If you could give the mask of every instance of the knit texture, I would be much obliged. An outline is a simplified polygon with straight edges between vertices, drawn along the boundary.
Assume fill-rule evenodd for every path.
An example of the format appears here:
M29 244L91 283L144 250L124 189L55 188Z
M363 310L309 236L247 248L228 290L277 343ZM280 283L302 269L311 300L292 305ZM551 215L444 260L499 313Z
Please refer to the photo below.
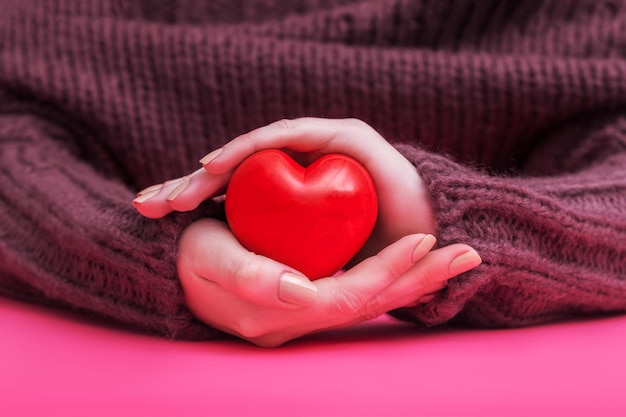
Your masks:
M129 205L137 189L196 170L198 158L239 134L281 118L305 116L360 118L373 126L412 162L431 190L441 244L464 242L478 249L485 263L455 280L433 303L393 313L426 326L452 322L485 326L520 326L584 314L626 311L626 2L579 0L528 1L500 0L218 0L5 0L0 7L0 295L73 309L166 336L178 338L210 338L218 333L196 321L187 310L175 270L177 239L188 224L204 216L222 217L222 206L209 201L193 213L173 214L157 221L144 219Z

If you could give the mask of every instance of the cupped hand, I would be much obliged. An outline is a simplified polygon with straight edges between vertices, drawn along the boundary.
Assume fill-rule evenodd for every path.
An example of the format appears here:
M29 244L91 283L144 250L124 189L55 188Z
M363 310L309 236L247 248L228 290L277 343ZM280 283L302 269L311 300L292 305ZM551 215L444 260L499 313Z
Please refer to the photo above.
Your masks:
M267 149L282 149L296 156L300 161L309 162L327 153L341 153L356 159L368 170L376 187L379 203L378 220L371 237L352 264L376 253L406 235L416 233L435 234L436 228L428 191L413 165L372 128L364 122L354 119L334 119L303 118L292 120L282 120L257 129L240 136L201 159L202 168L187 176L150 187L139 193L134 203L138 211L147 217L160 218L172 211L187 211L195 209L203 200L223 193L234 170L246 158L256 152Z
M432 235L418 234L407 235L385 248L381 252L362 261L340 276L322 278L312 282L293 269L267 258L249 252L239 244L224 223L213 219L202 219L188 227L179 241L178 270L188 306L197 317L211 326L265 347L277 346L307 334L350 326L376 317L393 309L429 300L435 292L445 288L447 280L478 265L481 261L477 253L467 245L458 244L431 250L436 240Z
M305 164L329 153L345 154L359 161L370 173L376 187L379 205L377 225L361 253L350 263L352 267L339 277L327 277L311 282L298 271L268 258L251 253L241 246L225 224L213 219L204 219L193 224L183 233L178 250L178 271L189 307L202 320L210 325L263 346L275 346L303 335L327 329L346 327L377 316L393 309L431 301L436 292L444 288L447 280L478 265L481 261L477 253L466 245L452 245L431 251L434 244L435 223L428 193L415 168L392 146L367 124L357 120L335 120L305 118L276 122L240 136L201 159L203 167L187 176L149 187L138 194L133 203L139 212L147 217L158 218L171 212L194 210L203 200L223 194L236 167L251 154L266 149L283 149Z

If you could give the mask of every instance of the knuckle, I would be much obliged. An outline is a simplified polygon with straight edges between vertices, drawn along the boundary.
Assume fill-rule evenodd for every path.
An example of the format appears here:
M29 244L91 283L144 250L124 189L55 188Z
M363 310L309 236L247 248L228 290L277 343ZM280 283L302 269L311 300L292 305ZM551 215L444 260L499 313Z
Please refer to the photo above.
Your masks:
M374 319L378 317L386 312L386 307L387 301L382 295L378 294L366 302L359 311L359 317L364 320L370 320Z
M260 275L260 267L259 263L255 261L254 255L250 253L247 253L235 258L232 273L233 277L232 282L234 292L240 295L245 295L253 293Z
M274 122L275 127L282 130L291 131L295 130L297 127L299 122L297 120L284 118Z
M257 135L258 137L257 131L251 131L243 134L239 136L237 140L240 145L250 153L256 152ZM225 148L229 146L227 143L224 147Z
M345 119L345 122L350 125L357 128L369 127L369 125L367 123L360 119L356 118L349 118Z
M352 292L343 292L338 301L334 306L336 310L336 314L341 315L359 315L359 313L363 307L364 303L363 299L359 295Z
M368 320L376 318L387 311L386 307L388 302L385 296L380 293L373 296L370 294L363 294L353 291L341 293L340 302L336 305L339 314L346 314L356 316L363 320ZM387 285L391 282L403 272L400 267L391 262L383 256L378 254L368 258L366 267L369 273L377 274L379 282Z

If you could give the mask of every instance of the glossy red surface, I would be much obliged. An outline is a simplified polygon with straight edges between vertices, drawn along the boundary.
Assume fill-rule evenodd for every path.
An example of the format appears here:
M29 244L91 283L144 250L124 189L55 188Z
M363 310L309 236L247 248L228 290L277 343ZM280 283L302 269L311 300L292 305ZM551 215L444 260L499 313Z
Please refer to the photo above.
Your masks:
M324 155L305 169L284 152L277 150L268 150L254 154L243 162L234 173L226 193L226 215L232 231L245 248L253 252L264 255L297 269L311 279L332 275L348 262L359 250L368 238L375 224L377 215L377 203L376 192L372 179L363 166L351 158L338 154Z

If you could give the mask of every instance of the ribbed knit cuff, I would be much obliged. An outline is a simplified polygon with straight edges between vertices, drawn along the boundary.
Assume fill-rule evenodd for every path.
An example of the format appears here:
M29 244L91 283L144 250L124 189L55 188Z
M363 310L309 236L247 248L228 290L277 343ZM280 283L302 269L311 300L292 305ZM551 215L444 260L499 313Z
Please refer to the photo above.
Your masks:
M483 198L479 192L472 194L472 186L480 187L481 183L475 179L476 174L447 158L410 145L396 144L396 148L414 165L430 192L436 221L438 245L444 246L456 243L468 244L478 251L483 258L483 264L479 268L484 269L489 262L491 255L485 256L487 250L479 236L469 229L475 229L473 224L468 224L467 213L472 211L472 198ZM482 289L488 286L490 281L489 275L472 270L450 280L447 289L441 292L433 302L409 309L400 309L392 314L398 318L414 321L426 326L440 325L453 319L463 308L466 302Z
M576 175L575 187L577 199L556 192L573 177L567 172L545 178L515 177L501 177L484 173L456 163L448 158L405 145L399 145L398 149L413 163L430 191L437 225L438 240L441 245L464 243L476 249L483 259L482 265L449 281L449 286L433 302L395 312L396 317L412 320L430 326L452 321L464 324L492 327L511 327L537 324L583 314L623 311L626 288L623 277L625 264L616 261L624 258L623 231L623 207L618 203L625 178L614 167L624 161L624 154L618 154ZM613 203L597 206L597 197L603 195L597 184L603 184L602 189L610 190ZM603 208L602 218L587 207ZM591 136L590 142L604 143Z

